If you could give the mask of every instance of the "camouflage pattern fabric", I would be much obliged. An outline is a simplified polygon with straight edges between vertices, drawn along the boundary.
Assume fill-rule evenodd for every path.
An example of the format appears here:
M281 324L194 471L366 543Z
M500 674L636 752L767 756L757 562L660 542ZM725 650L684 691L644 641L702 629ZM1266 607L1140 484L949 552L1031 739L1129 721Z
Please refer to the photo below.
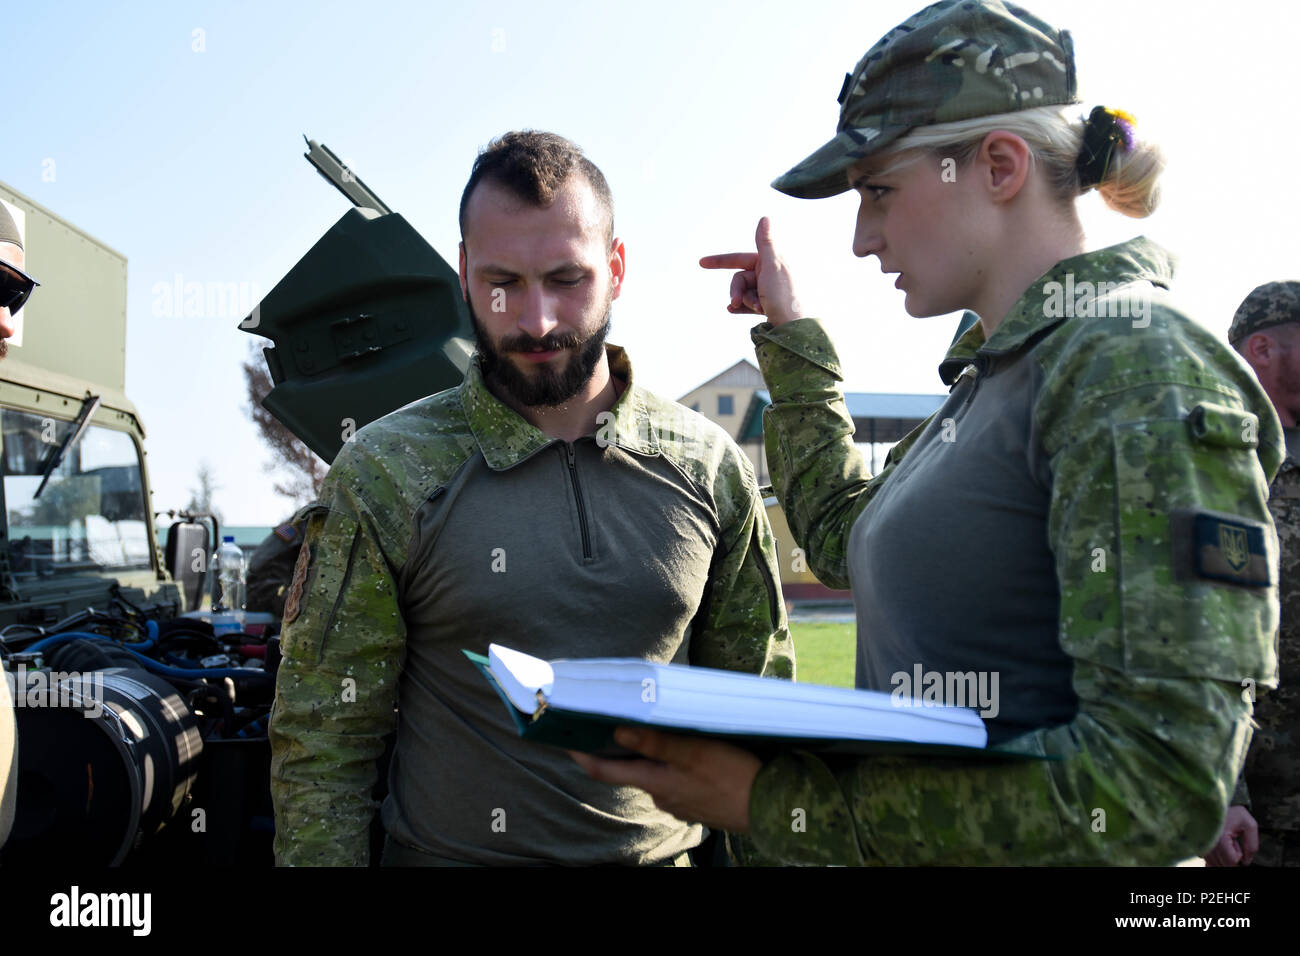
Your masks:
M1228 332L1228 341L1235 344L1249 335L1273 326L1296 322L1300 314L1300 281L1276 281L1264 284L1254 289L1238 307Z
M1280 545L1279 576L1280 624L1277 653L1281 678L1277 690L1260 694L1255 707L1256 729L1243 773L1244 790L1232 802L1246 804L1262 829L1276 834L1290 831L1293 843L1300 843L1300 653L1300 462L1288 455L1270 488L1269 508L1275 520ZM1292 854L1290 865L1300 865L1300 854Z
M277 618L283 618L286 594L302 542L305 522L291 520L276 528L263 540L250 556L248 563L246 609L250 611L270 612Z
M507 469L556 443L493 396L484 384L476 356L462 386L416 402L365 427L345 444L325 480L319 503L298 514L308 524L300 560L305 573L289 594L282 637L283 653L269 733L272 747L271 787L276 817L275 857L280 865L366 865L370 857L368 831L377 807L371 796L385 736L397 727L397 690L407 659L408 626L403 614L403 582L418 511L440 496L471 456L481 455L491 468ZM718 426L635 385L624 350L608 345L611 373L628 384L595 435L620 449L665 458L697 488L707 491L725 536L709 569L709 596L689 641L689 663L793 679L794 656L780 595L774 540L747 459ZM603 594L575 595L591 609L599 608ZM679 644L684 635L652 635ZM510 747L536 747L512 737ZM617 814L613 806L595 810Z
M848 190L844 171L856 161L889 146L913 128L1036 107L1078 102L1072 41L1068 31L1058 31L1019 6L994 0L947 0L928 6L883 36L845 77L839 99L841 109L835 138L773 182L773 187L796 198L825 198Z
M1277 686L1273 635L1279 614L1275 586L1226 583L1193 573L1197 553L1175 539L1175 511L1223 513L1263 529L1266 580L1276 581L1276 538L1266 503L1268 483L1282 459L1282 433L1275 411L1249 369L1221 342L1174 307L1163 290L1173 273L1168 255L1144 238L1060 262L1022 296L987 342L978 323L953 346L940 370L946 383L979 372L981 356L1021 354L1038 369L1031 441L1051 465L1051 515L1043 531L1055 557L1060 590L1060 644L1073 661L1078 710L1073 721L1016 737L1007 748L1060 759L995 764L903 757L834 762L795 750L765 764L750 793L751 836L763 852L794 862L821 864L1169 864L1202 853L1215 843L1252 734L1249 687ZM818 576L831 587L849 584L845 559L849 532L925 429L924 425L891 451L881 475L870 477L855 446L840 386L840 363L819 322L803 318L777 328L761 324L752 333L773 404L764 413L769 465L791 528ZM1093 306L1150 301L1146 320L1046 314L1047 282L1120 283ZM987 601L1014 589L990 558ZM1094 572L1096 548L1112 556L1106 573ZM1190 414L1196 407L1218 410L1209 424ZM956 473L952 482L978 485L982 475Z
M1260 826L1259 833L1260 846L1252 861L1252 865L1264 867L1300 867L1300 831L1293 829L1282 829L1276 830Z

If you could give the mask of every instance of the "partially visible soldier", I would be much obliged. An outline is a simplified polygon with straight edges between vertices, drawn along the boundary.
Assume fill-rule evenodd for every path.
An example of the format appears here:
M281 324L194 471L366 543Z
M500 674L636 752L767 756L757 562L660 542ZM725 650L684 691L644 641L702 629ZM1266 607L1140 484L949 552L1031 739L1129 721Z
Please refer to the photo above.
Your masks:
M2 660L0 660L0 847L4 844L8 836L15 813L17 774L17 745L14 709L10 688L10 679Z
M6 208L0 203L0 359L7 355L7 339L15 334L13 319L38 283L24 272L25 254L22 237L15 221Z
M13 315L19 311L37 284L23 269L25 263L22 237L15 221L4 206L0 203L0 359L7 354L7 339L14 334ZM0 847L6 841L14 816L17 781L17 746L16 725L8 677L0 660Z
M1251 366L1277 412L1285 434L1286 456L1270 487L1269 508L1275 521L1280 545L1279 564L1280 626L1278 636L1279 689L1259 696L1255 709L1257 729L1218 844L1206 857L1207 866L1251 865L1300 866L1300 733L1300 549L1300 281L1278 281L1258 286L1239 306L1229 332L1229 341Z
M282 618L286 596L305 531L306 517L312 506L308 506L288 521L275 528L261 543L250 557L247 570L247 589L245 606L248 611L270 612L278 619Z

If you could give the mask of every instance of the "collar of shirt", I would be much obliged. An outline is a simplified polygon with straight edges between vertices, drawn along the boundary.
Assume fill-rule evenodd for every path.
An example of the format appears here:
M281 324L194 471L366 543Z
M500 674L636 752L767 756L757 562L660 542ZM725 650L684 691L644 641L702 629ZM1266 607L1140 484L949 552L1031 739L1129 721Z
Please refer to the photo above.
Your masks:
M1124 243L1061 260L1032 284L1010 310L991 338L986 341L982 325L978 321L953 343L939 369L941 379L950 386L965 368L974 362L977 355L1004 356L1021 349L1039 333L1064 321L1065 315L1049 316L1044 306L1047 283L1057 282L1067 289L1073 289L1085 282L1127 283L1134 281L1147 281L1166 290L1173 277L1174 261L1170 253L1146 237L1140 236Z
M463 404L469 425L489 467L498 471L510 468L531 457L542 449L559 441L543 433L493 394L483 380L478 353L473 356L460 390ZM660 447L645 398L634 382L631 363L624 348L607 343L606 350L611 375L625 384L622 393L611 409L598 414L596 437L601 444L615 444L629 451L648 456L659 455Z

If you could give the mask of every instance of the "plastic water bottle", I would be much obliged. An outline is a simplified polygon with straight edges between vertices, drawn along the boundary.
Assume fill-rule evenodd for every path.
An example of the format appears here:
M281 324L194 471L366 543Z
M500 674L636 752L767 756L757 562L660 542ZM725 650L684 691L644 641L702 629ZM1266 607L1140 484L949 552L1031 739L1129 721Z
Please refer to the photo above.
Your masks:
M242 550L234 542L233 536L223 536L223 542L215 557L215 571L217 578L217 594L213 606L213 612L231 612L241 616L244 606L245 570Z

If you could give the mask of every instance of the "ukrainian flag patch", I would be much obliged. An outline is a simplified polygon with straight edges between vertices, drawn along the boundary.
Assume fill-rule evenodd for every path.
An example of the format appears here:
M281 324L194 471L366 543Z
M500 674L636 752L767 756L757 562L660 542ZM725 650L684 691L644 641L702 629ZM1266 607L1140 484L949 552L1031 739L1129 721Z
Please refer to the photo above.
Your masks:
M1243 519L1202 512L1192 515L1192 569L1198 577L1252 587L1267 587L1273 584L1268 563L1264 525Z

